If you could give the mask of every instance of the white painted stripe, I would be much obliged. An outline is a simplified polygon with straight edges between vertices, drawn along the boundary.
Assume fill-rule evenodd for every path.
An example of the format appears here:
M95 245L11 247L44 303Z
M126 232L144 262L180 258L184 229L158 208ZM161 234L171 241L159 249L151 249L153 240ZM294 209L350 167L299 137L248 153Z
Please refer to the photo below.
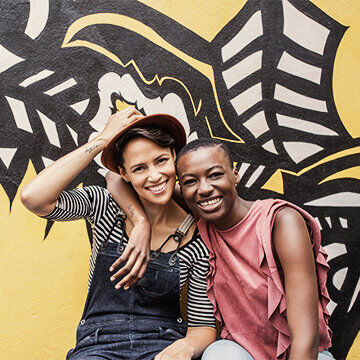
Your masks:
M330 299L330 300L326 307L330 315L332 314L335 309L337 305L337 303L336 303Z
M28 117L24 103L22 101L6 96L5 97L9 104L14 117L15 122L18 128L24 130L28 132L33 133L33 131Z
M30 11L28 21L26 26L25 33L27 35L32 39L38 37L45 27L48 19L49 11L49 0L30 0Z
M258 137L269 130L264 111L261 111L255 114L255 115L245 122L243 124L254 136L256 138Z
M263 35L262 17L260 9L250 17L250 18L241 30L236 34L234 38L229 41L221 50L223 63L225 62L239 52L245 47L257 38Z
M196 139L198 139L198 135L196 131L192 132L187 138L187 143L188 143Z
M9 168L11 162L17 150L17 148L0 148L0 158L6 167Z
M228 69L222 72L223 77L226 85L228 89L248 76L261 69L262 63L262 50L254 53L247 57Z
M339 290L341 290L341 288L345 279L348 270L347 266L346 268L341 269L334 274L333 279L333 283L335 287Z
M276 114L277 120L280 126L286 127L298 130L305 132L320 135L335 136L339 135L336 132L326 127L313 122L292 117L280 114Z
M45 69L34 75L29 77L23 81L19 84L20 86L25 87L29 86L29 85L41 80L48 77L54 73L54 71L52 71Z
M284 24L284 34L299 45L307 49L317 53L323 55L326 43L330 30L299 11L287 0L283 0Z
M78 135L70 126L66 124L67 127L76 145L78 145Z
M331 219L330 217L325 217L325 219L327 222L330 228L332 228L332 224Z
M98 173L104 177L105 177L109 170L104 168L100 168L96 171L98 171Z
M245 186L246 187L248 188L251 187L261 174L263 171L265 167L266 166L260 165L254 172L249 179Z
M340 222L342 227L344 228L348 228L348 220L344 218L341 218L339 217Z
M230 100L231 103L235 110L238 116L239 115L240 115L247 110L262 100L262 88L261 83L259 83L239 94L234 98Z
M309 202L304 204L304 205L315 206L321 206L342 207L360 207L360 195L359 193L347 192L341 192L313 200Z
M3 72L19 62L24 61L24 59L14 54L1 45L0 46L0 73Z
M242 163L238 171L239 177L240 180L244 174L249 167L251 165L248 163Z
M73 86L77 84L77 83L74 78L72 78L44 92L44 94L51 96L52 96Z
M322 229L322 227L320 221L316 216L315 218L314 218L317 223L318 226L321 231Z
M284 147L288 154L295 163L298 163L311 156L319 152L324 149L320 146L315 144L304 142L284 142Z
M45 157L42 157L43 162L45 167L47 167L54 162L54 161Z
M276 83L275 87L275 91L274 98L277 100L296 106L303 108L317 111L322 112L327 112L327 106L325 101L317 99L312 98L298 93L288 89Z
M347 311L348 312L350 311L357 298L360 291L360 277L359 279L355 289L352 297L351 300L349 307Z
M50 143L58 147L60 147L60 142L55 122L50 119L45 115L38 110L37 111L37 112L43 125L46 134L48 138Z
M346 246L342 243L333 243L323 247L328 256L327 259L327 261L329 261L339 256L343 255L347 253Z
M284 52L280 60L277 68L283 71L296 76L306 79L315 83L320 84L321 80L322 69L304 62L292 56L286 52Z
M269 141L262 145L262 147L267 151L275 154L279 154L278 153L277 151L273 140L269 140Z
M69 106L73 109L79 114L82 115L85 111L89 103L90 99L86 99L79 102L75 103Z

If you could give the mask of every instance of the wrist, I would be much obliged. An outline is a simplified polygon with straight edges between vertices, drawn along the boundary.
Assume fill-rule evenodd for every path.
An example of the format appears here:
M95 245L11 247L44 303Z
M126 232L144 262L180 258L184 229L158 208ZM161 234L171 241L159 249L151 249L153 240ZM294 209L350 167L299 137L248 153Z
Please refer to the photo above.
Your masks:
M302 339L298 341L292 341L291 343L289 360L292 359L306 359L313 360L317 359L318 355L318 344L316 341L312 341L304 342L304 339Z
M192 359L195 355L195 348L193 344L189 338L187 337L183 338L183 339L186 344L186 347L189 355Z
M106 133L102 132L100 133L94 137L92 141L95 141L103 146L103 148L105 148L107 144L113 137L114 136L108 136Z
M131 220L134 226L136 226L138 225L148 229L151 230L151 225L149 221L145 215L134 215Z
M84 146L85 152L88 153L89 153L95 156L102 151L103 151L106 146L107 142L103 139L96 137L95 138L91 140L87 143Z

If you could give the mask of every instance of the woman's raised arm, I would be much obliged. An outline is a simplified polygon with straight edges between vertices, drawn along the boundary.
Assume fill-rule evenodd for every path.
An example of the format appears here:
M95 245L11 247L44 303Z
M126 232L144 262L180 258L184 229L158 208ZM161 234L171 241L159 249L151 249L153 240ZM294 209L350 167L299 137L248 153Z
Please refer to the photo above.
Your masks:
M128 124L142 116L136 109L129 107L111 116L103 131L96 137L84 145L59 159L43 170L28 184L24 188L21 193L21 200L26 208L38 215L43 216L50 214L53 210L60 194L73 179L93 160L96 155L104 149L108 141L123 128Z

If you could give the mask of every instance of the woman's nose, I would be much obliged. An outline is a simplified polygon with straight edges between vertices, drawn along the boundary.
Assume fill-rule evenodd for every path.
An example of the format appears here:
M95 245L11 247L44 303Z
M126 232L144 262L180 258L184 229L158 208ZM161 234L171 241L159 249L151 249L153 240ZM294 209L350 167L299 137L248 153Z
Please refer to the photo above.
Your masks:
M207 181L205 180L201 180L199 183L198 193L201 195L207 195L211 193L213 189L211 184Z
M156 168L152 167L150 168L149 169L148 176L150 181L154 182L158 181L161 177L161 174L160 173Z

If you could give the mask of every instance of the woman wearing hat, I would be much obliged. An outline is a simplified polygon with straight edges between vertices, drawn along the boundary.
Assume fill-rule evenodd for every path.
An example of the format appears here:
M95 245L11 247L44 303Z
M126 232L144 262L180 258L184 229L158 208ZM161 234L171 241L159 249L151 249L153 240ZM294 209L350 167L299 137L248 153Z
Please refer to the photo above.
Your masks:
M59 221L83 218L92 223L93 239L90 265L88 294L82 318L78 327L75 348L69 351L67 358L72 360L89 359L184 359L197 358L216 336L212 305L206 295L206 275L208 271L208 251L198 234L192 218L171 199L175 184L175 152L185 144L186 140L184 129L178 120L169 115L158 114L144 117L135 109L127 108L111 117L105 128L97 137L81 147L59 159L41 172L22 191L21 198L25 206L37 215ZM119 173L136 191L151 225L150 259L146 253L139 253L127 235L136 233L138 227L128 219L105 188L93 186L67 191L66 186L102 151L102 163L110 169ZM180 315L180 293L187 279L188 283L187 314L188 328ZM121 261L123 266L114 274L114 269ZM130 215L133 209L127 208Z

